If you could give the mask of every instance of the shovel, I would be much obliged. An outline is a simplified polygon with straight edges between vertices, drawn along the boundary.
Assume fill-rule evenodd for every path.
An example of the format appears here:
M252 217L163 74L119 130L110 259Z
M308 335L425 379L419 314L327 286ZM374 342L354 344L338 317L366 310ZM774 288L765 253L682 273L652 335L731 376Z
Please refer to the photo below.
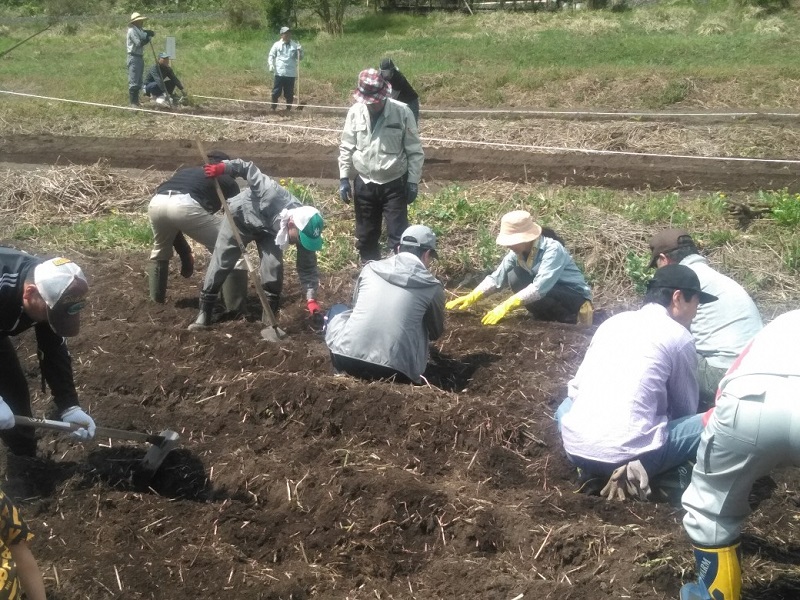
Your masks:
M152 444L139 465L137 476L137 480L142 483L146 483L150 481L168 454L178 446L178 433L171 430L164 430L158 435L101 427L97 427L95 436L101 438L108 438L149 443ZM78 424L52 420L15 415L15 424L45 429L60 431L69 433L81 428Z
M265 324L269 326L261 330L261 338L270 342L278 342L287 336L286 332L279 328L273 312L269 305L269 301L262 286L260 275L250 262L243 242L219 183L215 177L214 184L225 216L233 233L245 262L247 269L255 288L263 309L262 314ZM196 144L204 162L206 159L206 155L201 142L198 138Z

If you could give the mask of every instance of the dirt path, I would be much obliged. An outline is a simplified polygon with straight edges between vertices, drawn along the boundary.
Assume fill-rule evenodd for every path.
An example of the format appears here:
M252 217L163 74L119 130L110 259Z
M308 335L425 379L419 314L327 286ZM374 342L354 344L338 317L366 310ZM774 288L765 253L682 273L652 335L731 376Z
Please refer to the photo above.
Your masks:
M479 149L453 149L427 148L423 178L432 184L438 181L499 180L522 182L540 181L568 185L602 186L619 189L659 189L750 190L787 188L791 191L800 191L800 171L797 166L766 163L624 156L599 156L576 154L547 154ZM103 157L116 167L169 170L197 162L197 152L192 140L162 140L155 142L137 138L110 138L67 136L10 134L2 137L4 142L0 147L0 162L42 164L92 164ZM251 159L270 172L280 173L280 177L337 179L337 148L305 143L259 143L228 142L218 144L231 155Z

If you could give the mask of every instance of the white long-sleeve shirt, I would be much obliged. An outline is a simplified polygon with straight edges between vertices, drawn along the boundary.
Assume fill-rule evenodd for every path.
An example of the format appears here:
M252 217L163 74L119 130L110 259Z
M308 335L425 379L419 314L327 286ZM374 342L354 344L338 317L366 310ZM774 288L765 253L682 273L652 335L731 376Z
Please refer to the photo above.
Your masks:
M699 399L696 375L697 357L693 339L688 330L671 318L666 308L656 303L649 303L640 309L615 315L600 325L574 378L569 384L568 394L574 405L563 417L561 423L564 448L571 455L601 462L617 464L630 461L647 452L661 447L666 442L668 421L696 413Z

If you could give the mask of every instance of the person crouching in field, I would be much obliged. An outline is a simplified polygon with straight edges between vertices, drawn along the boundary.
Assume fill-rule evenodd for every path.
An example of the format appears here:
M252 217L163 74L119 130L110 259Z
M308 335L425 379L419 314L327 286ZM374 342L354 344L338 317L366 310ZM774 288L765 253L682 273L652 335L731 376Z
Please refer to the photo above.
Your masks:
M500 232L496 240L497 244L510 249L496 270L485 278L470 294L456 298L447 303L447 309L466 309L483 297L501 289L508 285L514 294L485 315L482 320L483 325L494 325L522 304L536 319L566 323L592 324L591 292L583 274L561 242L556 239L542 235L542 228L535 222L527 211L519 210L507 213L501 218Z
M630 493L646 499L650 495L649 479L694 459L703 427L702 414L698 414L698 384L695 375L697 362L694 341L688 329L700 304L716 301L716 297L701 291L699 280L692 270L682 265L668 265L657 270L648 287L642 308L614 315L598 327L574 378L568 383L568 396L557 409L556 418L568 459L581 471L581 479L611 476L611 480L601 494L622 499Z
M325 339L331 353L334 370L367 379L392 379L396 381L420 383L427 364L429 342L440 337L444 329L444 287L427 269L436 256L436 235L426 226L416 225L407 228L402 234L398 253L386 259L368 262L363 268L356 283L353 309L340 304L331 307L327 321Z

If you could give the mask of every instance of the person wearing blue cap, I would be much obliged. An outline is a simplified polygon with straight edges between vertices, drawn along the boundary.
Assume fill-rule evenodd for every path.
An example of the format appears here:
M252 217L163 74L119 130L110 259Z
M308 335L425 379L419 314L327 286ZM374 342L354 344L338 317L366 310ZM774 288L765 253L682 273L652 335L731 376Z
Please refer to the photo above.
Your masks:
M248 187L230 200L229 206L233 221L240 234L243 245L255 240L260 256L260 273L262 285L273 314L277 315L283 286L283 252L290 244L296 247L296 265L298 276L312 321L319 323L322 318L322 309L316 298L319 282L316 252L321 249L324 221L317 208L303 205L300 200L271 178L261 172L253 162L234 158L205 166L206 177L232 176L246 179ZM200 312L195 322L188 326L190 330L202 329L211 325L213 309L225 280L243 254L228 219L222 222L200 296Z
M170 64L170 54L163 52L158 55L158 62L150 68L144 81L145 93L159 104L171 104L179 100L173 96L176 88L180 90L184 96L187 95L186 91L182 83L174 72Z
M272 95L272 111L276 110L278 100L283 93L286 102L286 111L291 110L294 99L295 82L298 76L299 62L303 59L304 55L302 46L291 38L292 33L289 27L285 26L280 28L280 39L272 45L268 55L268 69L274 76Z

